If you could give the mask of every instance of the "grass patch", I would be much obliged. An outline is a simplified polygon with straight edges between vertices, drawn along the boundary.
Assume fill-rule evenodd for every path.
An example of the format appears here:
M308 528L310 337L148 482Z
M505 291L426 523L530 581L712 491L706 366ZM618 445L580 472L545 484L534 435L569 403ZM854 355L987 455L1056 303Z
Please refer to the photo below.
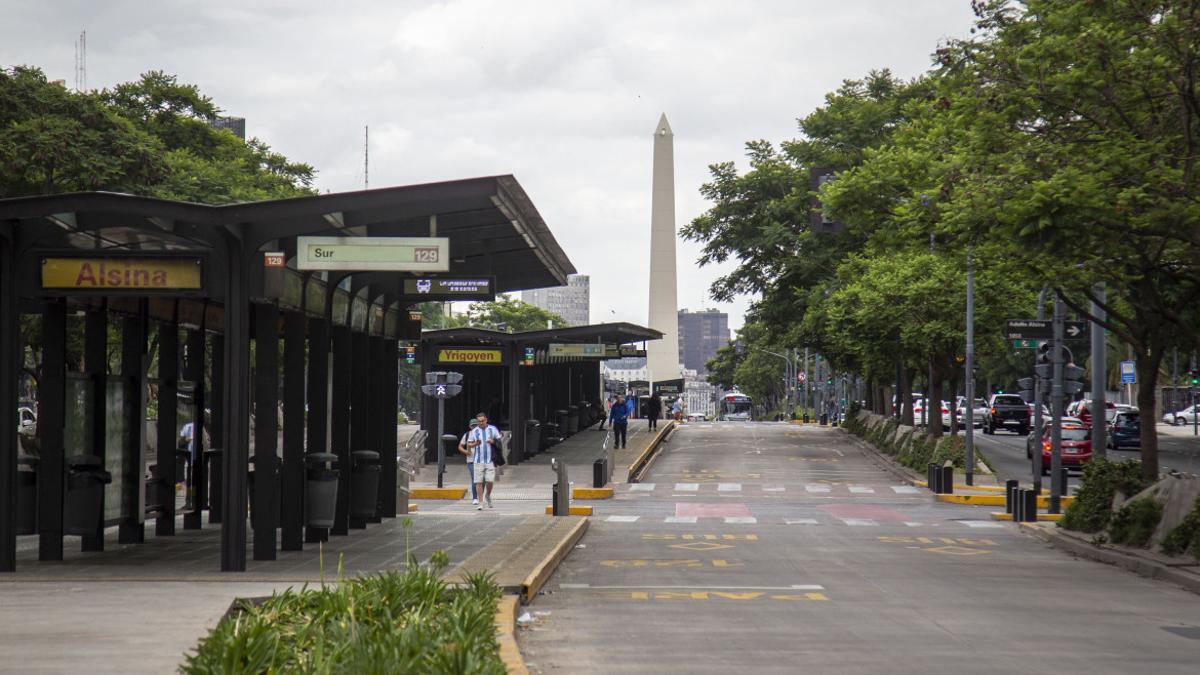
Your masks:
M1110 538L1113 543L1136 547L1144 547L1149 541L1162 516L1163 508L1154 498L1141 498L1125 504L1111 519L1109 528Z
M1112 503L1117 490L1126 495L1135 495L1149 485L1141 476L1141 463L1137 461L1114 462L1103 459L1094 459L1085 465L1082 478L1075 495L1075 499L1068 507L1059 525L1066 529L1087 533L1097 533L1106 529L1112 517Z
M246 605L219 623L199 644L179 670L187 674L306 672L310 673L407 673L504 674L494 623L495 605L502 592L488 575L471 576L463 587L451 587L440 577L448 564L446 553L437 552L424 567L412 559L405 572L391 571L351 579L317 589L286 590L257 606Z
M1167 534L1162 543L1162 551L1169 555L1179 555L1188 554L1200 560L1200 498L1197 499L1192 509L1182 521Z

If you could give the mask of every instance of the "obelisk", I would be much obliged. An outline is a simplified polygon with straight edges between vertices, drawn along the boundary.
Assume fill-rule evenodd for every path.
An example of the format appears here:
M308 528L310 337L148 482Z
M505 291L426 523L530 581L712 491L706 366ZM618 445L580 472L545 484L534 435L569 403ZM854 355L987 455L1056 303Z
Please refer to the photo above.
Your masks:
M681 378L678 338L676 243L673 156L673 134L664 112L660 119L654 133L652 187L649 297L649 327L663 333L663 339L649 342L647 348L648 379L653 383Z

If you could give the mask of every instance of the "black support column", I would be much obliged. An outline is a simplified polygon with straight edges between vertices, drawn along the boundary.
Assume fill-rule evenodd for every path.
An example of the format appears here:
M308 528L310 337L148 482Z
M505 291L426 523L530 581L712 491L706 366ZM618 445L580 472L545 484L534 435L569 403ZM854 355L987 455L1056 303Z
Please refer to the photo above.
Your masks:
M350 362L351 378L350 392L351 410L350 437L350 451L375 450L371 445L369 400L371 396L370 377L371 369L369 337L365 332L351 332L352 353ZM349 523L350 528L357 529L365 528L367 520L351 516ZM345 468L350 470L351 464L347 463Z
M17 370L19 345L22 344L18 332L19 320L15 300L13 267L15 260L11 239L0 235L0 382L5 386L0 386L0 429L17 429ZM0 434L0 572L12 572L16 570L17 468L18 441L15 433Z
M384 446L388 420L384 412L385 403L383 391L386 367L383 361L383 337L371 336L368 341L370 355L369 390L367 397L368 415L368 448L379 453L380 473L376 503L376 515L367 522L380 523L384 513L383 503L389 490L394 494L394 482L388 483L386 466L388 462L388 456ZM394 450L391 454L391 463L395 462ZM395 417L390 422L394 433Z
M314 318L309 321L308 379L307 386L308 407L307 426L307 453L321 453L329 451L328 438L329 389L330 325L327 320ZM305 542L318 542L327 540L328 536L327 528L305 527Z
M210 489L208 497L209 511L208 523L219 524L223 522L224 494L224 475L223 464L227 455L222 443L225 418L224 398L226 390L225 385L225 341L214 334L211 345L211 390L206 390L206 397L209 401L211 412L209 423L215 452L208 470L210 479Z
M514 342L508 346L508 385L505 394L508 406L509 429L511 433L510 444L510 455L515 459L514 464L524 456L524 422L526 418L523 413L524 407L523 402L525 389L522 385L522 370L523 346Z
M332 374L332 394L330 398L330 451L338 456L339 480L334 526L330 530L331 535L347 535L349 530L350 464L351 386L352 341L350 328L336 325L331 328L332 356L330 367Z
M40 460L38 470L38 504L39 560L63 560L64 457L66 310L65 299L55 299L45 302L42 315L42 372L38 387L39 409L38 431L41 443Z
M376 368L380 373L381 386L378 396L380 407L380 450L382 460L379 511L379 516L390 518L397 516L397 432L398 394L397 390L398 378L398 341L390 339L380 338L380 350Z
M122 512L128 512L128 517L122 517L118 530L118 541L122 544L143 543L145 536L145 500L144 495L146 380L146 333L148 322L147 301L141 300L138 315L124 318L122 324L122 378L132 386L132 395L126 403L125 413L129 432L128 449L129 457L123 483Z
M254 502L252 506L253 528L253 556L255 560L276 560L276 535L279 498L276 475L278 426L277 416L279 376L278 367L279 359L278 334L279 312L277 305L261 304L254 307L255 341L255 424L254 432L255 486Z
M201 529L203 522L203 510L208 501L207 470L203 459L206 446L204 440L204 412L207 407L205 377L205 332L200 329L188 329L186 333L186 346L185 379L194 383L194 405L195 409L194 428L195 459L192 470L192 510L183 516L183 529Z
M92 400L91 404L92 424L90 429L92 454L104 460L106 456L107 400L107 377L108 373L107 342L107 312L102 308L92 308L86 311L84 333L84 362L86 374L90 379ZM104 547L104 502L102 498L100 510L95 514L95 530L93 534L81 538L81 549L85 551L102 551Z
M282 494L280 520L282 550L301 550L303 538L304 441L305 369L305 343L306 319L302 313L288 311L285 315L284 342L283 395L283 461L281 481Z
M160 513L156 520L155 534L159 536L170 536L175 534L175 486L180 477L176 475L177 461L175 455L178 424L177 407L178 400L179 344L178 325L174 322L159 324L158 382L157 460L158 498Z
M221 536L221 571L244 571L246 566L247 448L248 441L249 319L249 306L246 282L246 269L241 240L231 234L227 249L228 272L225 308L225 406L226 414L222 432L224 456L222 467L224 476L223 517Z

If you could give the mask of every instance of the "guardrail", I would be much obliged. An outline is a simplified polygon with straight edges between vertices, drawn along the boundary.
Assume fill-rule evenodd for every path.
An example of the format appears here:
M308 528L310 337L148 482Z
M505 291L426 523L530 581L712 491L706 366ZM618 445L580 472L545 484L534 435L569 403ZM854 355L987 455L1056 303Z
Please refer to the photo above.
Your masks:
M652 463L655 454L658 448L667 436L675 427L675 421L668 421L652 440L645 450L629 465L626 482L633 483L639 482L646 471Z

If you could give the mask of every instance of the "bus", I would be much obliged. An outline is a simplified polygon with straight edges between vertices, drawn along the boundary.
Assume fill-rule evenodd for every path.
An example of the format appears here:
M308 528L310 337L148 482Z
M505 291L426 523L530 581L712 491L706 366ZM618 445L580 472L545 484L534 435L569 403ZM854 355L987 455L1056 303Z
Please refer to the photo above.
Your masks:
M725 394L721 401L720 412L720 419L727 421L749 421L753 419L752 410L752 398L737 391L732 391Z

